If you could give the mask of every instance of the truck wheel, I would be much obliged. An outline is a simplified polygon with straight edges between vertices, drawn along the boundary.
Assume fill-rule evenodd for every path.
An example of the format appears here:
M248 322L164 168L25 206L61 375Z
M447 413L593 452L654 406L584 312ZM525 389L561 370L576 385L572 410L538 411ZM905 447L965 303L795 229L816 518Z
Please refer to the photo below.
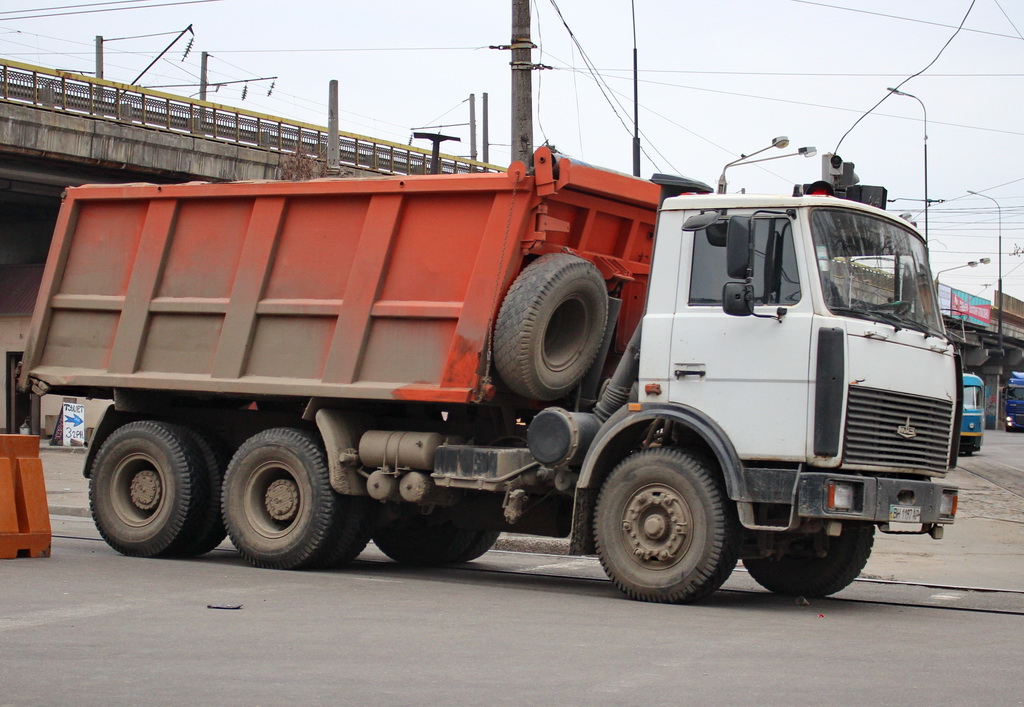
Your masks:
M485 531L461 529L448 522L429 524L426 518L420 516L377 530L372 540L384 554L399 563L423 566L438 566L472 561L487 552L496 542L500 533L493 531Z
M275 428L256 434L243 443L230 462L224 479L223 498L223 514L227 532L236 548L254 566L275 569L293 569L339 565L354 558L362 551L369 539L369 521L362 500L336 494L330 486L326 455L320 443L308 432L290 428Z
M603 278L592 263L570 254L549 254L539 258L524 269L512 284L500 308L495 327L495 365L504 382L515 392L526 397L542 400L554 400L566 394L585 374L600 348L607 320L608 296Z
M614 469L602 487L597 503L594 524L596 550L603 568L616 586L631 598L644 601L672 603L692 602L707 597L724 583L736 565L740 538L738 520L721 481L713 472L710 464L700 456L673 448L654 448L631 455Z
M182 557L194 557L204 555L218 546L226 536L226 530L222 519L221 508L222 482L227 461L225 453L202 433L190 427L180 427L181 431L188 436L199 452L203 462L201 470L205 477L204 487L208 490L199 500L197 518L194 529L187 534L182 534L166 553Z
M129 556L150 557L174 554L188 540L202 518L204 499L208 496L207 480L200 452L187 432L179 426L155 421L136 421L120 427L105 440L92 467L89 489L92 516L102 537L115 550Z
M845 525L840 536L828 538L828 553L826 557L817 557L814 552L813 538L809 537L797 544L792 545L787 555L780 559L744 559L744 564L750 575L759 584L773 593L819 598L831 595L847 587L862 571L870 555L873 544L874 526L869 524L855 526Z

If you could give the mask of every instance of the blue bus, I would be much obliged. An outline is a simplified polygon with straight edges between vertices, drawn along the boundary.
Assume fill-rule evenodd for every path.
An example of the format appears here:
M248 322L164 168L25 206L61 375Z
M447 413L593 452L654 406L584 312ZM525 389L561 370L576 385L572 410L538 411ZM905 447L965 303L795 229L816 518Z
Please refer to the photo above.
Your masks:
M968 456L981 449L984 429L984 412L985 394L983 380L976 375L964 373L962 377L963 387L963 413L960 438L959 451L961 455Z
M1005 418L1007 431L1019 431L1024 430L1024 372L1012 372L1005 390Z

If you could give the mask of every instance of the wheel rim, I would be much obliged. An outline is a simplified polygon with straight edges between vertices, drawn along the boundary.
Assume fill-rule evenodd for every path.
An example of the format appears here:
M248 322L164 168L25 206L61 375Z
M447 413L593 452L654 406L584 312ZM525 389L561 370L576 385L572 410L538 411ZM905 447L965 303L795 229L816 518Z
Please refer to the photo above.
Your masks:
M132 527L141 528L151 524L163 508L167 485L166 473L154 459L147 454L137 453L125 457L116 467L111 477L111 490L110 497L112 509L120 521Z
M588 308L580 298L572 297L561 303L552 315L545 331L542 349L542 356L545 367L552 371L561 372L570 366L580 357L581 343L586 340L586 335L590 327L590 318Z
M280 538L288 534L295 526L303 509L301 489L297 479L291 469L277 462L268 462L255 469L246 482L243 496L245 516L250 526L261 535L267 538Z
M669 569L685 557L692 544L692 513L684 498L673 488L664 484L651 484L638 489L630 498L623 509L621 526L623 540L630 556L634 562L646 569Z

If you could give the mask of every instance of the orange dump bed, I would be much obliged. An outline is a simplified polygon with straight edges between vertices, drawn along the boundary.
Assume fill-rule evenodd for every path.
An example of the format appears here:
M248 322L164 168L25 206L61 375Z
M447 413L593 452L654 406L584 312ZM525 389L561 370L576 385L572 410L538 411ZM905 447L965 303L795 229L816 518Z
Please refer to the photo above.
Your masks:
M69 189L60 213L27 346L22 377L41 380L52 388L149 389L252 395L300 396L466 402L485 398L488 335L504 294L530 255L571 251L594 262L624 303L619 343L641 314L649 267L658 194L655 184L561 160L556 167L548 150L540 149L531 175L517 162L508 173L214 184L86 186Z

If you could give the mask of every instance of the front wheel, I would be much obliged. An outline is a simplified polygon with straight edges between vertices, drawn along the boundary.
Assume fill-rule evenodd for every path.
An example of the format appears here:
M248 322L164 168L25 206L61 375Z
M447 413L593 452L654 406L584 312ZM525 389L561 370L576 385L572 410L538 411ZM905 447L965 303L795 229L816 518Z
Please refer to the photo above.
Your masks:
M808 537L792 545L782 559L745 559L744 564L750 575L759 584L773 593L819 598L831 595L847 587L862 571L870 555L873 544L874 526L869 524L855 525L846 525L839 536L828 538L826 556L818 558L813 537Z
M723 484L708 461L698 455L671 448L655 448L633 454L617 466L604 483L597 502L594 526L596 549L603 568L617 587L631 598L644 601L680 603L697 601L710 595L725 582L737 563L740 535L735 510L728 498Z

